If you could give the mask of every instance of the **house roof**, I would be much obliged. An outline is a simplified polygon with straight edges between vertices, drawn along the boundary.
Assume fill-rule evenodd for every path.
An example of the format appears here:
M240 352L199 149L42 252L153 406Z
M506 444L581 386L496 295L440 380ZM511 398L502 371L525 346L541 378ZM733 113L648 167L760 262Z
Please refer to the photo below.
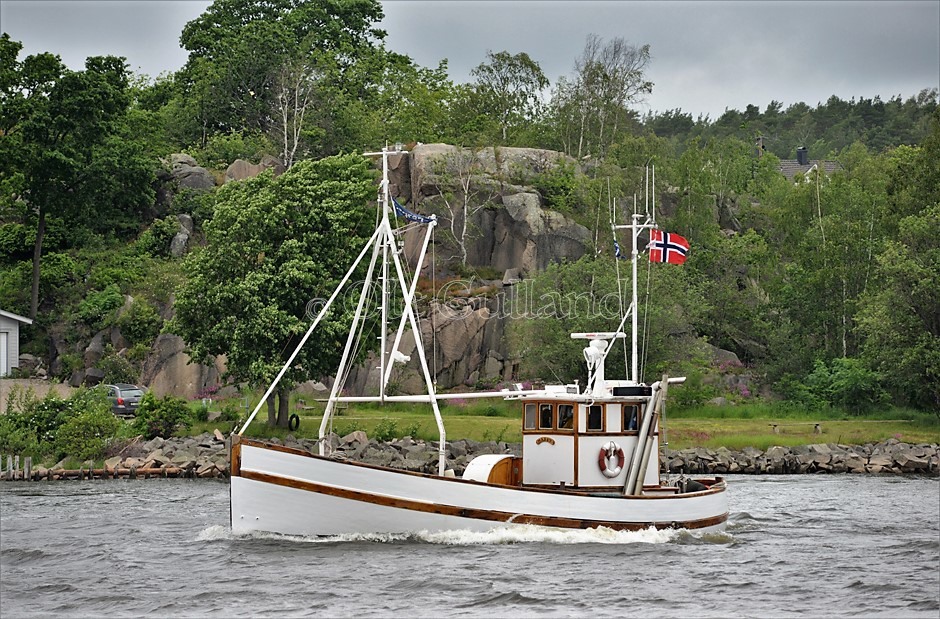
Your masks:
M843 168L837 161L821 160L810 160L808 164L804 165L799 164L797 159L780 160L779 170L790 182L798 172L804 174L809 171L815 166L819 165L828 176L834 172Z
M32 320L28 318L9 312L0 309L0 316L1 316L26 324L32 324Z

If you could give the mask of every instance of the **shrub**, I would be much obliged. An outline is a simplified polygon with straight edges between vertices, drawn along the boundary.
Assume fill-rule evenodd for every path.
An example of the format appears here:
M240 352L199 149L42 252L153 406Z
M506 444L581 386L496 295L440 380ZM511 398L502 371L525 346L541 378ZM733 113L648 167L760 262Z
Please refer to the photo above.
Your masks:
M96 366L104 372L106 382L111 383L128 383L135 384L138 379L138 373L129 361L123 357L111 351L100 359Z
M373 431L372 439L373 438L378 441L385 442L397 437L398 433L397 422L386 417L377 423Z
M162 319L155 308L146 300L136 299L127 312L119 317L116 323L122 334L131 344L148 344L154 340L159 333L163 323Z
M218 421L223 422L240 422L242 418L241 410L237 404L233 402L227 402L223 404Z
M150 227L139 236L136 243L138 249L154 257L169 257L170 253L170 245L173 238L181 229L180 223L176 216L171 215L162 219L158 219L154 220Z
M549 208L563 212L572 212L578 204L578 197L579 185L573 165L563 162L558 165L536 175L532 182L545 201Z
M147 440L157 437L169 437L180 427L190 428L192 422L189 409L185 400L171 396L166 396L161 399L157 399L152 392L146 392L142 398L133 427L139 433L144 435Z
M77 312L82 321L93 329L101 328L112 313L123 305L124 298L116 284L110 284L103 290L89 292L79 304Z
M92 408L70 418L59 428L56 439L56 449L58 457L69 456L81 460L91 460L100 459L104 454L109 441L116 433L120 423L109 410L102 410L98 408Z
M841 407L857 416L887 402L887 394L880 384L880 375L865 367L859 359L840 358L832 360L830 366L820 360L816 361L813 372L807 377L807 386L816 398L827 402L831 405Z
M234 130L227 133L215 133L207 139L205 147L192 153L198 160L206 162L207 166L219 169L224 169L237 159L245 159L256 163L265 154L273 150L270 140L262 133L249 131L239 132Z

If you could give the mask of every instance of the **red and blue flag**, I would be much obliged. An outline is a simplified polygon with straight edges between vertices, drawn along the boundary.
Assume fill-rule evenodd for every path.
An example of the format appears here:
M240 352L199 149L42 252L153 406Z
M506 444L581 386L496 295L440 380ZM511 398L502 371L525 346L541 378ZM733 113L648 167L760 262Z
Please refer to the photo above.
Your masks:
M650 262L658 262L676 264L683 264L686 260L690 247L688 241L683 237L677 234L664 232L660 230L653 229L650 233L650 242L648 246Z

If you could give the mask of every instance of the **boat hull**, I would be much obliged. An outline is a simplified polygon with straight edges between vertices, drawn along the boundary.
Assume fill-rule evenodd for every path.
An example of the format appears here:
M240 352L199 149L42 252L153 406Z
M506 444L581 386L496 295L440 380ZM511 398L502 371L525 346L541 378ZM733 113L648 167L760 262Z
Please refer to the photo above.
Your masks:
M616 530L637 530L653 528L720 529L727 520L728 508L724 482L719 481L700 492L632 497L591 495L583 493L501 485L421 474L321 457L296 450L243 439L232 447L231 508L232 531L239 534L261 531L306 536L366 533L403 533L460 530L484 531L505 526L537 525L561 529L610 528Z

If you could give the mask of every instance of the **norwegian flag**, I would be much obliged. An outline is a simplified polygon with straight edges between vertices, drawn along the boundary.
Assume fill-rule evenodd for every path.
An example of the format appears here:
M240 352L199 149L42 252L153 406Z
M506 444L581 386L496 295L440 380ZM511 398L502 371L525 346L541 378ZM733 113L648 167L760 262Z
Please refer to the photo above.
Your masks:
M655 229L650 231L650 242L648 246L650 262L659 262L677 264L683 264L686 260L690 247L688 241L682 236L672 233L668 233Z

